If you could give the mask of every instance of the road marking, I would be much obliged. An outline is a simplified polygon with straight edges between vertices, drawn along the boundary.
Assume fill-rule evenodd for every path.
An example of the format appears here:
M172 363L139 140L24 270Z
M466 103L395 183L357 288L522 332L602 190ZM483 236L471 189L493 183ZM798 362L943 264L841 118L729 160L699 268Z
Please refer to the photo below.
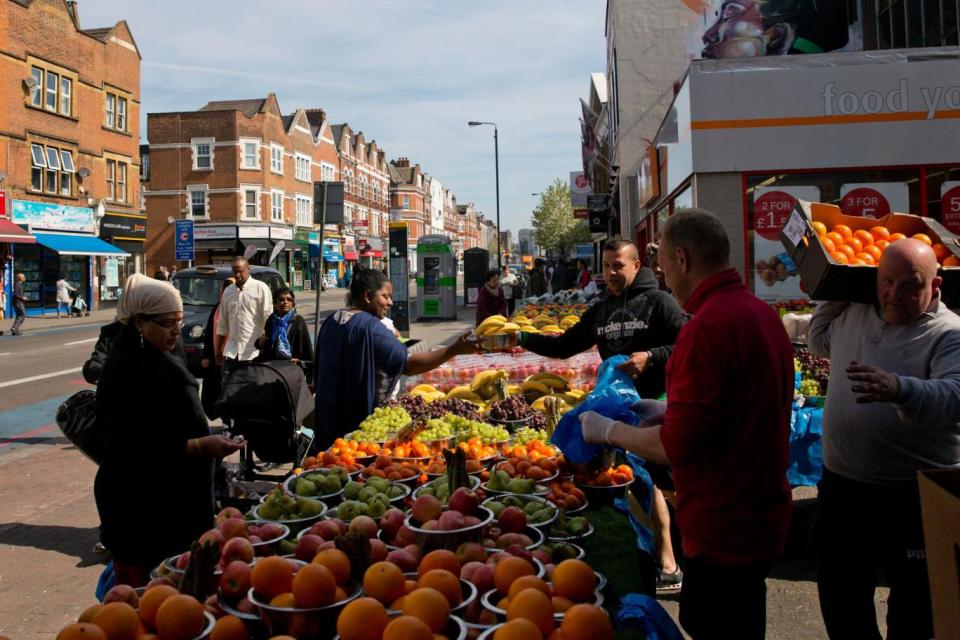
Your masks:
M18 379L8 381L0 383L0 388L3 388L17 385L41 380L70 374L82 371L82 367L77 367L69 369Z
M4 353L0 353L0 356L11 355L12 352L2 352Z
M85 339L64 343L63 347L64 346L68 346L88 343L96 341L99 338L95 337L93 338Z

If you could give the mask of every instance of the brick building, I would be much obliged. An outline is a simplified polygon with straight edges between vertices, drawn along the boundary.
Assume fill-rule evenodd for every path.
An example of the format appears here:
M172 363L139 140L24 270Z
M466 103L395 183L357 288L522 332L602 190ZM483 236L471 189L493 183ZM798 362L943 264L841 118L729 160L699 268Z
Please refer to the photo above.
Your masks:
M126 275L143 269L143 242L146 230L140 204L139 179L140 54L128 25L122 20L107 28L81 29L77 3L60 0L0 0L0 257L8 314L13 271L25 273L28 314L41 314L55 310L55 282L63 275L94 309L115 302Z
M401 157L389 163L390 182L391 220L407 223L408 241L408 256L411 271L416 271L417 257L416 246L421 237L430 234L430 215L427 198L428 192L425 182L426 176L418 163L411 166L408 158Z
M338 156L324 111L299 109L289 115L283 115L274 93L265 98L211 102L196 111L148 114L149 176L145 193L148 221L147 266L149 270L174 261L173 230L168 218L192 218L195 222L195 264L225 263L251 246L258 248L251 262L264 265L279 242L284 244L270 265L279 270L290 283L299 288L312 279L320 256L319 233L313 221L315 181L340 179Z

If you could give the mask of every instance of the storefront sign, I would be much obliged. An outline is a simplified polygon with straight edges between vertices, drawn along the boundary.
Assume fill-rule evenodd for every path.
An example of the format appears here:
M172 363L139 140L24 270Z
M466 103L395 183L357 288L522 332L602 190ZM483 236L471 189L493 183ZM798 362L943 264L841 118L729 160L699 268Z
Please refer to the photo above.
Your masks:
M588 179L583 171L574 171L570 173L570 179L569 186L570 190L571 206L575 209L588 209L587 196L592 193L592 188Z
M855 183L842 185L840 207L844 215L860 216L874 218L880 218L892 212L909 213L909 193L908 186L901 182L888 182L886 183Z
M576 247L576 258L593 258L593 244L577 244Z
M119 215L107 213L103 217L100 222L100 237L108 239L119 236L128 239L145 239L146 235L146 219L139 217L131 217L127 215Z
M288 227L270 227L269 234L270 239L277 240L293 240L293 230Z
M114 257L107 257L106 259L104 277L105 275L105 280L104 285L107 287L116 287L120 286L119 281L118 259Z
M20 200L13 200L12 219L16 224L27 225L33 229L92 233L95 231L94 210L90 208Z
M6 217L7 213L6 202L6 191L0 191L0 217Z
M363 220L357 219L359 220L354 220L352 224L355 227L363 228L367 228L369 225L369 221L367 220Z
M200 225L195 225L194 230L194 240L236 239L237 237L237 226L222 226Z
M774 187L759 187L755 188L752 212L753 232L753 289L758 298L770 301L802 298L807 297L800 288L800 281L795 265L786 252L780 240L780 234L798 200L819 202L821 198L820 188L813 186L778 186Z
M251 226L249 227L239 227L238 232L240 239L266 239L270 237L270 227L262 226Z
M637 175L638 187L638 203L639 207L645 207L650 201L659 196L659 169L656 146L650 145L642 158L639 170Z
M194 223L192 219L175 220L175 260L180 261L192 261L194 258Z
M942 184L941 191L941 223L951 232L955 234L960 234L960 181L947 181Z

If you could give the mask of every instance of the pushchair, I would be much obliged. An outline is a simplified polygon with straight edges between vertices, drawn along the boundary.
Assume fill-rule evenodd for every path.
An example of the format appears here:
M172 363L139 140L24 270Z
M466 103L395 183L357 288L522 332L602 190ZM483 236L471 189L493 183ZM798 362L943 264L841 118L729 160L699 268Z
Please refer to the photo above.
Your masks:
M312 442L312 433L308 436L303 429L302 424L313 412L314 402L301 366L288 361L276 360L247 363L234 370L226 380L216 405L220 415L233 435L242 435L246 440L240 474L241 479L252 480L257 478L254 465L254 455L263 462L282 464L289 463L300 464Z
M71 300L71 305L69 313L70 316L81 317L85 315L89 316L87 304L81 293L76 290L70 292Z

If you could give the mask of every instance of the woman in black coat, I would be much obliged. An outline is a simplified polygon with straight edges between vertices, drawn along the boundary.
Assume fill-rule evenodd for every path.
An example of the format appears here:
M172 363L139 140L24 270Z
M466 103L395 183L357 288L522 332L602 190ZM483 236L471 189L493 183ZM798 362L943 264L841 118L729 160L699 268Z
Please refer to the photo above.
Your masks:
M220 417L215 407L221 393L221 368L217 365L215 340L225 338L217 335L216 331L219 318L220 301L226 288L235 283L235 278L229 277L224 279L221 288L220 297L209 315L204 329L201 362L203 384L201 390L201 399L203 408L210 421Z
M112 556L118 584L141 586L147 582L149 571L165 558L187 550L190 544L213 525L213 462L239 449L241 442L210 434L200 401L197 381L180 359L171 355L178 343L184 318L179 293L169 284L137 275L128 280L124 295L123 327L107 359L97 392L97 418L103 442L104 459L96 475L94 491L101 522L101 540Z
M310 332L306 322L296 311L294 293L290 288L284 287L277 290L274 296L275 311L268 319L265 326L265 336L258 340L259 355L257 360L288 360L301 366L309 383L312 379L314 349Z

